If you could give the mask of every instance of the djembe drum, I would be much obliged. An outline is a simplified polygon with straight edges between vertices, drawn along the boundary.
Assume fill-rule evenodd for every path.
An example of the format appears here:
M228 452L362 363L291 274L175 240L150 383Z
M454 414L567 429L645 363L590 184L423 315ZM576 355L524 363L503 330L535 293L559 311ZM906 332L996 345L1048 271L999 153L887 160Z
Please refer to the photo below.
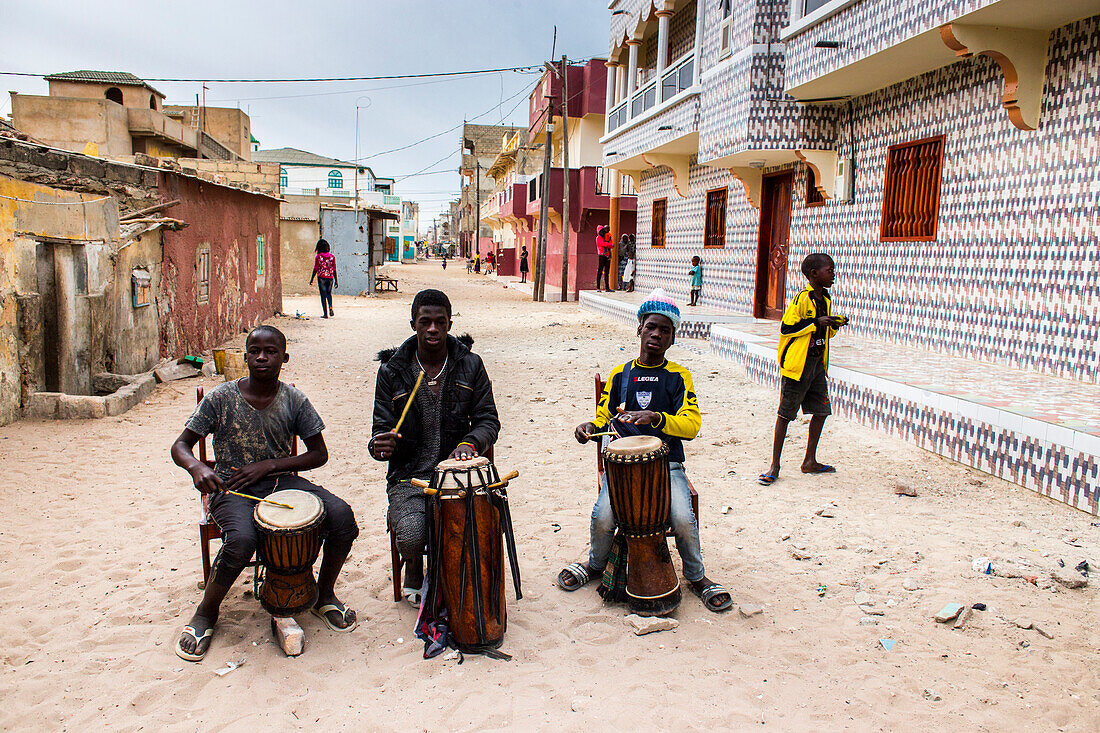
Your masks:
M679 606L682 594L666 540L671 518L671 493L668 445L655 436L637 435L612 441L604 450L604 462L611 506L619 532L625 537L627 546L627 573L626 592L630 611L645 616L660 616L669 614Z
M254 523L258 532L257 551L262 567L257 596L263 608L274 616L285 617L301 613L317 603L318 589L312 568L322 546L321 528L325 517L324 506L318 497L308 492L293 489L277 491L269 495L268 499L290 505L292 509L259 502L254 511Z
M428 560L429 588L425 600L433 615L438 613L440 601L447 608L449 629L459 650L471 653L490 653L502 644L507 625L504 572L505 542L517 600L522 597L516 550L506 492L507 481L519 474L514 472L502 480L493 464L484 456L467 460L445 460L439 464L427 489L429 516Z

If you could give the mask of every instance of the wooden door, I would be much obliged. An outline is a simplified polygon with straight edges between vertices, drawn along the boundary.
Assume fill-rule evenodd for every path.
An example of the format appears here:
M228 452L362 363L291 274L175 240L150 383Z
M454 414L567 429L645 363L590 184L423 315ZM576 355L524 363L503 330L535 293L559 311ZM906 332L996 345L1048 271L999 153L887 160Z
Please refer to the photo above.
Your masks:
M764 177L762 191L754 316L780 320L785 309L785 293L793 183L793 170Z

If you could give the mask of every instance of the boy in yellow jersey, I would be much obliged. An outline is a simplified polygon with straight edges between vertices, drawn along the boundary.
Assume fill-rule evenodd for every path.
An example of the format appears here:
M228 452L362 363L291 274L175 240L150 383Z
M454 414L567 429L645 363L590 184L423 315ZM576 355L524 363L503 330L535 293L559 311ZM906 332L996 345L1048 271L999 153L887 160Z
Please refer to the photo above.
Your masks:
M808 281L808 286L794 297L784 313L778 350L779 365L782 377L780 403L774 434L772 462L767 471L758 477L760 485L771 485L778 478L783 444L789 423L796 418L798 409L811 416L806 453L801 469L804 474L835 473L835 467L817 462L816 451L824 423L831 411L826 377L829 358L829 340L848 322L846 318L832 315L829 288L834 282L834 262L827 254L815 253L804 258L801 268Z
M691 376L687 369L664 358L674 339L681 318L678 307L658 288L638 310L640 345L639 358L612 369L598 404L596 421L583 423L575 429L575 438L583 444L615 420L615 430L621 435L649 435L661 438L670 447L671 521L686 580L708 609L716 612L728 610L732 605L731 595L724 587L709 580L704 573L697 520L692 510L688 480L683 466L684 456L683 440L693 440L701 427L701 417ZM606 478L602 478L599 496L592 513L590 533L590 554L587 562L572 563L559 573L558 585L565 590L573 591L600 575L607 564L615 527Z

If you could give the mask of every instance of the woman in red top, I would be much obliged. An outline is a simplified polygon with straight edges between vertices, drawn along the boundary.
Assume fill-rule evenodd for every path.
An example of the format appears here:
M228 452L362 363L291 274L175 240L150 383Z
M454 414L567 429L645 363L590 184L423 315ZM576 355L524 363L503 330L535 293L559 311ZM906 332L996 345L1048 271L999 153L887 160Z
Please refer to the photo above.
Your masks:
M610 228L607 226L599 226L597 230L596 246L598 255L598 265L596 287L597 292L601 291L600 282L601 275L603 276L604 284L604 290L611 292L609 281L609 277L611 262L611 254L613 243L610 237Z
M336 269L336 260L334 255L330 253L330 244L322 238L318 241L315 251L315 262L310 281L311 285L315 276L317 279L322 306L322 317L327 318L334 314L332 303L332 289L338 286L338 279Z

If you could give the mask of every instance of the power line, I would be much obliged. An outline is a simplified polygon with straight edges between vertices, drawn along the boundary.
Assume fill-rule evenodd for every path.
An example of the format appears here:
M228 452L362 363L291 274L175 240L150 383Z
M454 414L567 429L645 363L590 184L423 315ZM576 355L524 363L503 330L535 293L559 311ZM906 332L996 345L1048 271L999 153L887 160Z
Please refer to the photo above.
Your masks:
M518 72L537 71L543 69L542 64L521 66L445 72L367 76L328 77L290 78L250 78L246 79L208 78L142 77L143 81L158 82L201 83L310 83L366 81L466 76L507 72ZM0 75L7 76L33 77L44 78L53 74L0 71Z
M407 149L439 137L459 129L464 126L467 122L481 118L490 113L507 102L528 92L527 88L521 88L516 94L503 101L483 112L461 123L441 132L432 135L407 145L354 159L353 162L361 162L373 158ZM518 106L518 104L507 114L510 116Z

